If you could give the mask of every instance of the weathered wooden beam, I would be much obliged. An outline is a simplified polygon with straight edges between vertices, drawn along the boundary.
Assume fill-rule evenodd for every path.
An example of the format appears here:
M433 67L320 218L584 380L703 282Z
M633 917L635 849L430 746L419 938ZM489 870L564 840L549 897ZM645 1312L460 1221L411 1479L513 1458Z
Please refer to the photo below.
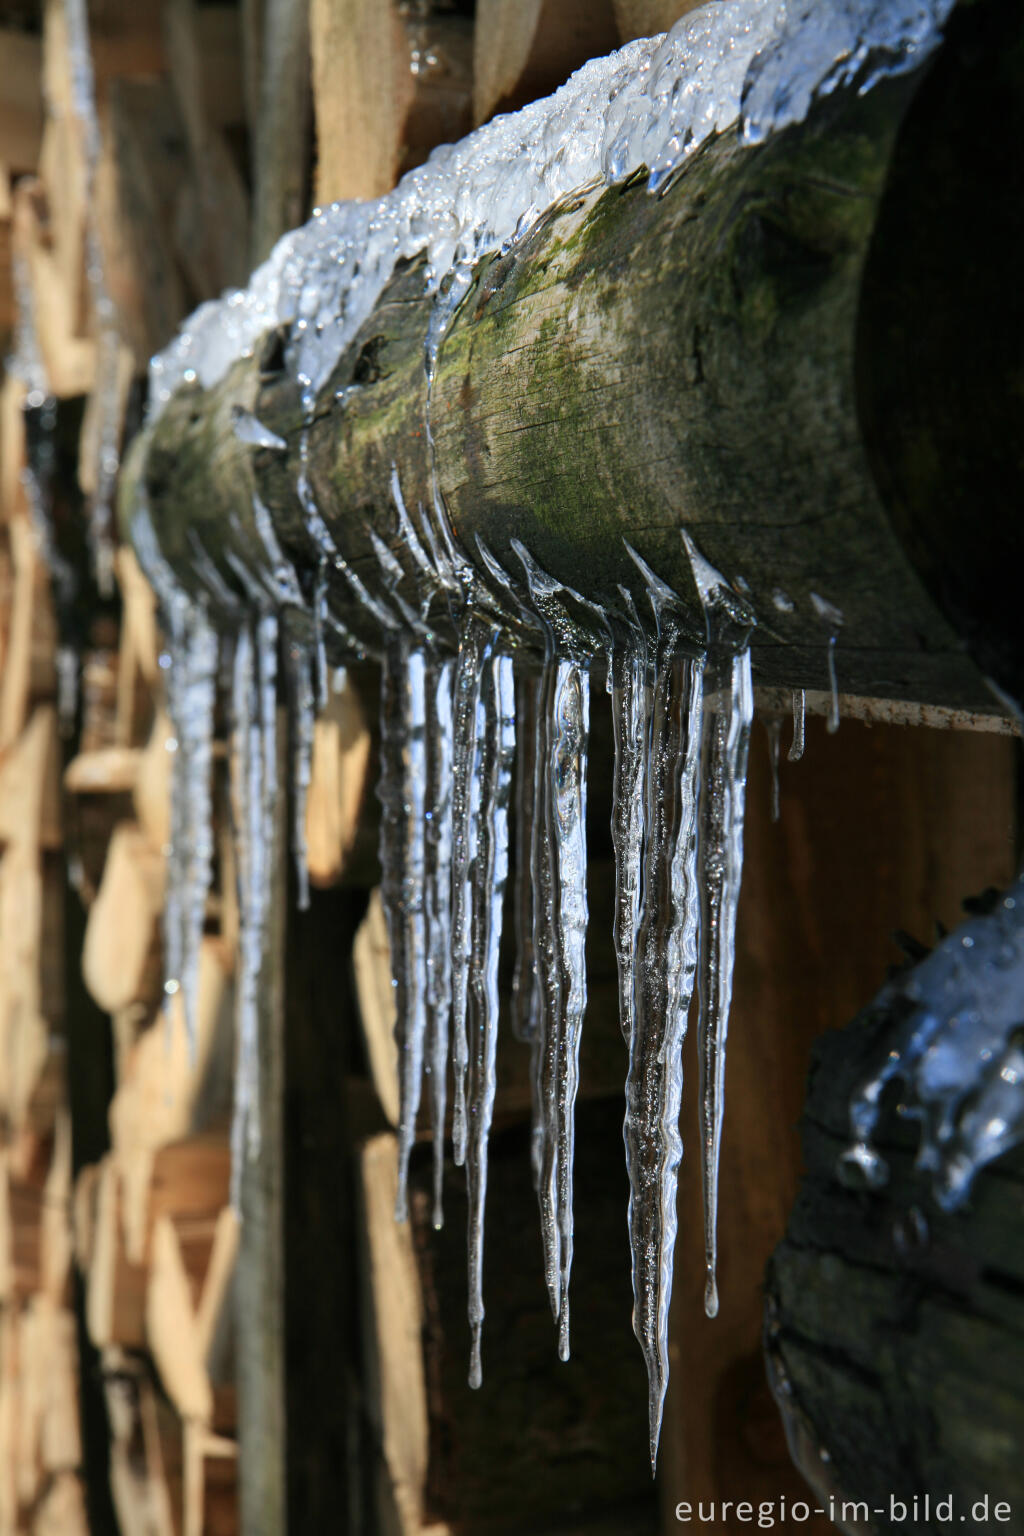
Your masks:
M840 686L851 694L993 712L993 703L963 636L1011 691L1022 655L1018 613L988 600L993 567L1014 569L1022 467L989 454L987 442L1012 429L1008 351L999 328L974 325L991 303L937 262L924 310L908 291L902 312L887 300L884 279L906 222L916 220L913 251L945 242L952 213L937 162L960 154L963 121L989 96L996 53L1002 84L1019 65L1023 22L1013 7L991 0L958 10L934 68L818 102L804 122L751 147L733 129L706 143L667 192L652 198L643 179L564 202L507 254L484 260L442 344L430 404L434 457L428 440L424 339L432 309L417 262L397 272L322 391L308 428L276 334L209 392L185 386L136 448L123 490L127 516L145 494L166 557L196 591L195 539L237 590L230 560L264 560L252 517L254 493L270 509L279 540L309 584L323 553L307 530L296 492L300 442L308 437L308 478L337 548L370 585L379 578L369 531L389 539L402 559L390 486L396 469L407 506L431 505L433 474L462 548L475 559L477 535L513 573L510 537L519 537L543 566L593 599L611 599L619 582L637 583L624 538L687 600L694 594L679 529L688 527L706 556L748 594L761 621L754 637L755 677L765 685L825 688L831 629L811 594L842 611L836 654ZM972 271L1017 246L1022 210L982 177ZM917 340L944 304L942 277L949 280L950 321L934 322L949 346L940 382L915 370ZM971 539L984 553L963 564L955 603L934 568L930 526L945 549ZM357 633L375 633L341 574L329 568L331 605ZM287 443L287 452L251 447L234 434L238 410L250 411ZM1004 297L1017 316L1021 289L1009 282ZM956 410L980 389L986 410ZM889 383L889 357L905 382L898 394Z

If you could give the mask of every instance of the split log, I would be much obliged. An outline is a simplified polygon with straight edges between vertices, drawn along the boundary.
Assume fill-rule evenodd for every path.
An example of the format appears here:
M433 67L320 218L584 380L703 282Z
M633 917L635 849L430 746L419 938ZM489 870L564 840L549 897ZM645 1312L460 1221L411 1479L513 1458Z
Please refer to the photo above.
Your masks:
M17 842L39 848L53 849L61 847L61 823L59 803L57 726L55 712L51 706L43 705L36 709L21 735L5 752L0 752L0 841L7 843Z
M0 32L0 76L4 81L3 99L0 103L0 159L14 171L34 171L38 163L39 147L43 124L43 107L40 83L42 56L39 36L4 27Z
M103 1352L104 1386L111 1431L110 1454L110 1481L120 1529L152 1536L177 1536L158 1423L156 1391L144 1360L114 1347Z
M515 109L556 89L576 69L590 59L611 52L620 40L613 0L503 0L477 0L474 33L474 122L481 123L496 113Z
M334 691L315 724L306 818L307 862L312 883L328 886L338 880L355 841L365 794L371 750L371 738L356 689L348 679L340 690Z
M154 850L142 830L130 822L116 826L109 845L103 876L88 918L82 961L84 979L89 990L102 1009L112 1013L136 1002L155 1003L162 989L160 920L163 906L165 865L164 853Z
M805 122L752 147L731 130L705 144L667 192L654 199L641 180L562 205L506 256L484 261L441 349L432 401L437 481L466 552L480 535L511 570L510 535L516 534L552 574L599 600L636 576L621 542L626 536L684 598L693 587L678 529L690 526L708 560L745 585L761 621L752 646L757 681L785 686L825 687L831 632L810 598L815 592L844 613L836 660L843 689L876 700L904 699L998 713L962 638L968 627L982 668L1014 690L1024 652L1020 603L991 601L991 579L1016 570L1020 466L995 461L983 447L994 421L1007 444L1020 437L1010 420L1013 367L1000 341L1019 326L975 322L993 287L1019 305L1020 284L959 281L946 254L927 283L928 309L917 306L905 264L971 239L971 272L1000 271L1019 244L1021 210L996 177L978 173L971 198L979 217L963 221L948 189L990 160L975 144L992 91L1019 104L1012 75L1021 14L993 0L956 11L935 65L857 96L839 92L816 104ZM210 392L186 385L139 443L122 482L125 516L146 495L165 555L195 590L189 536L198 536L230 586L229 542L235 558L256 560L253 491L271 508L280 541L303 570L319 560L295 493L303 413L293 380L276 365L281 339L273 336ZM395 541L390 485L396 467L407 505L431 504L422 345L431 307L418 262L397 273L321 393L309 435L309 478L326 523L345 558L371 582L376 578L369 530ZM938 310L958 318L938 383L934 356L926 379L914 374L915 338ZM251 410L289 445L286 453L244 446L232 430L236 408ZM899 439L902 420L936 427L918 479ZM369 632L340 575L329 597L348 624ZM905 304L898 318L884 297L887 277L902 277ZM889 354L900 361L903 396L883 388ZM963 155L958 174L941 175L936 160ZM958 542L975 541L971 559L958 562ZM963 403L957 433L940 429ZM899 232L916 220L912 248Z
M258 111L251 124L253 179L251 253L254 265L266 258L277 239L300 221L308 205L306 196L310 97L309 18L306 0L263 0L259 46Z
M669 30L680 17L697 7L701 0L613 0L615 17L620 37L623 42Z

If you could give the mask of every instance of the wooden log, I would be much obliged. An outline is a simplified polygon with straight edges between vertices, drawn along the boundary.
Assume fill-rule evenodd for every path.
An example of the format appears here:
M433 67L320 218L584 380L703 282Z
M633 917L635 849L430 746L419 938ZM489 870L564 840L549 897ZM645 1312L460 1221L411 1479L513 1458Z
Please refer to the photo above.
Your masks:
M50 1026L41 1013L39 963L42 927L43 885L38 850L16 842L9 847L0 861L0 1102L16 1129L24 1123L32 1094L47 1061Z
M259 57L258 115L251 121L253 181L251 256L254 265L264 260L279 237L302 220L307 210L308 140L310 97L309 21L307 0L262 0Z
M40 82L42 63L41 41L38 35L5 27L0 32L0 75L6 83L0 108L0 159L14 171L29 172L37 169L43 121L43 108Z
M145 1532L147 1536L178 1536L160 1437L155 1390L146 1361L113 1347L103 1355L105 1395L111 1429L110 1452L110 1483L121 1531Z
M942 114L945 76L934 90L922 89L921 72L883 83L861 98L839 92L816 104L806 122L757 146L744 146L732 130L705 144L667 193L652 199L641 181L567 204L503 257L483 262L442 347L431 399L437 482L464 549L472 554L477 534L513 570L509 536L518 535L547 570L598 600L635 577L622 537L626 536L685 600L693 587L678 529L692 526L708 560L746 585L761 622L752 645L757 681L784 686L826 687L832 632L810 597L823 596L845 615L834 657L844 691L999 713L942 607L942 596L912 566L863 437L865 358L883 371L887 334L865 322L861 302L868 251L885 241L886 177L906 152L899 128L921 134L920 114L952 156L958 141ZM123 484L126 516L144 487L164 552L186 583L195 584L186 529L215 557L254 558L253 491L271 508L281 542L303 568L319 560L295 493L303 412L290 376L274 370L275 341L237 365L214 391L185 386L138 447ZM416 262L396 275L322 391L308 436L309 478L321 512L345 558L372 583L377 569L368 531L395 539L390 477L396 468L407 505L430 504L432 472L426 437L423 339L431 309ZM983 95L989 90L978 16L994 14L1005 34L1021 23L1015 9L994 4L956 12L942 56ZM974 328L962 306L963 334L977 339L948 376L954 394L980 368L987 399L1014 399L989 329ZM988 548L1012 568L1019 483L1009 472L985 500ZM290 445L287 453L246 447L232 429L238 407L250 410ZM1019 604L993 610L982 587L973 598L1005 653L1022 651L1014 639ZM982 224L988 238L1014 249L1016 212L995 194ZM347 623L372 635L340 574L329 596ZM962 453L941 478L975 479Z
M92 386L95 364L95 348L92 340L82 335L77 285L69 289L61 267L49 222L49 200L42 182L25 177L15 186L12 196L12 236L14 256L24 258L32 296L32 306L38 341L50 387L58 397L69 398L87 393Z
M379 196L392 188L398 171L403 124L414 90L408 48L397 5L389 0L311 0L310 19L313 83L317 138L317 200L322 206L343 198Z
M0 749L10 747L20 734L27 720L33 695L50 694L54 691L54 666L55 636L48 575L39 556L33 531L27 517L17 516L8 524L14 581L3 674L0 680Z
M318 715L315 726L306 819L307 861L311 881L318 885L330 885L339 880L356 837L366 789L372 741L355 686L347 678L342 688L333 691L326 707Z
M116 828L110 842L100 888L89 912L82 961L84 979L94 998L105 1011L114 1012L136 1002L155 1003L162 987L160 918L163 909L165 862L162 852L155 851L138 825L123 822Z
M1024 1157L1019 1147L979 1173L967 1207L945 1214L932 1198L927 1178L913 1167L918 1137L892 1106L884 1112L877 1141L890 1168L889 1182L878 1191L849 1190L836 1179L837 1160L850 1141L848 1102L865 1075L865 1060L890 1039L870 1008L845 1029L823 1036L815 1049L802 1129L806 1173L783 1240L772 1257L767 1276L765 1340L773 1383L794 1456L812 1487L833 1493L846 1530L867 1528L863 1508L882 1511L871 1528L895 1533L901 1522L889 1516L891 1498L903 1502L926 1530L945 1530L970 1519L977 1501L1003 1503L1009 1529L1024 1501L1024 1470L1017 1450L1024 1427L1023 1361L1019 1297L1024 1271L1018 1216L1024 1184ZM949 1520L936 1505L950 1496L955 1503Z
M479 124L498 112L512 110L553 91L587 60L612 51L619 40L612 0L525 0L479 0L475 15L473 120Z
M51 1481L34 1515L31 1536L91 1536L82 1481L75 1471L60 1471Z
M229 998L225 959L217 939L206 937L200 951L195 1059L190 1054L181 1004L173 1005L169 1022L158 1016L140 1035L128 1054L109 1112L112 1145L121 1183L126 1248L133 1261L142 1262L155 1192L153 1186L162 1150L196 1131L197 1105L212 1102L217 1119L224 1119L223 1080L228 1075L221 1059L232 1031L224 1012Z
M61 847L61 823L57 772L59 756L55 710L49 705L41 705L33 713L21 736L4 752L0 752L0 840L7 843L20 842L35 847L53 849Z
M635 38L651 36L670 29L679 18L696 8L701 0L613 0L614 11L620 39L625 42Z
M310 9L313 92L317 138L316 200L321 207L340 199L376 197L390 190L401 172L423 161L434 145L459 139L471 128L474 23L465 17L440 13L431 5L411 9L389 0L313 0Z

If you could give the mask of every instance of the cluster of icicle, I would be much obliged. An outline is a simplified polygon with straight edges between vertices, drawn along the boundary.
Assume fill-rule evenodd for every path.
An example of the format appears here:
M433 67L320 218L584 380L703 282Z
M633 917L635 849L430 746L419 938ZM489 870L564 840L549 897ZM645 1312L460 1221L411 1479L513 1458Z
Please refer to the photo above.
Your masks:
M133 541L160 600L170 645L168 699L176 737L165 964L169 996L181 991L192 1033L204 899L210 878L211 747L220 665L230 672L232 793L242 928L236 1027L235 1175L258 1147L257 1005L267 922L277 776L276 683L281 631L292 720L296 854L305 898L302 831L314 708L325 697L325 650L362 650L326 599L339 581L378 631L382 680L381 859L395 983L401 1085L399 1216L424 1083L435 1133L435 1220L439 1222L449 1072L454 1160L468 1170L471 1382L481 1379L483 1225L499 1006L498 977L512 804L517 832L514 1030L531 1050L533 1097L532 1163L540 1210L545 1276L563 1357L568 1355L575 1105L586 994L586 778L591 674L596 660L606 668L614 715L615 942L628 1064L625 1132L636 1332L650 1371L650 1452L655 1458L668 1374L667 1328L675 1237L682 1041L697 984L707 1311L717 1310L715 1237L725 1058L741 865L744 787L752 702L747 638L754 616L684 533L704 630L687 631L694 594L679 600L633 551L646 595L597 606L552 578L514 540L504 566L481 544L471 558L455 544L440 494L415 526L395 477L392 493L405 565L374 535L380 578L371 588L347 565L317 507L306 471L304 435L296 493L322 558L310 598L276 542L269 512L257 500L253 516L266 559L255 571L234 560L232 589L190 532L193 594L177 584L143 505L136 514ZM183 383L211 387L273 327L287 327L286 360L309 408L401 258L425 254L427 283L439 295L425 348L428 378L474 261L517 240L556 200L586 185L613 185L646 166L656 192L710 134L738 123L751 141L802 117L817 94L915 66L935 45L951 0L714 0L662 37L641 41L585 66L556 94L440 150L377 203L334 205L282 240L246 287L200 309L151 368L151 419ZM254 448L286 448L257 419L239 410L235 432ZM842 616L826 605L818 610L833 634Z
M888 1179L887 1164L871 1142L882 1112L885 1089L896 1080L902 1085L899 1113L922 1128L916 1167L930 1175L936 1200L947 1211L964 1203L978 1170L1024 1140L1024 880L1018 879L990 912L975 917L944 938L926 958L884 988L874 1003L886 1024L886 1058L855 1094L851 1107L853 1143L843 1156L841 1171L847 1179L878 1187ZM888 1026L898 1019L895 1035Z
M717 1312L715 1228L747 754L753 705L747 641L754 615L683 532L705 629L692 631L693 594L681 601L631 549L647 593L641 606L622 588L618 604L598 607L548 575L516 540L514 577L481 542L475 564L456 545L441 498L415 525L393 477L393 499L409 571L379 542L380 585L370 600L381 623L381 888L391 944L400 1063L399 1219L405 1219L409 1160L425 1083L434 1135L434 1222L440 1226L449 1075L453 1160L467 1168L471 1384L481 1383L483 1230L500 1002L498 972L514 801L517 959L511 1024L530 1050L533 1099L532 1163L539 1204L546 1282L564 1359L569 1355L569 1290L573 1251L574 1116L586 999L587 855L585 828L591 670L601 663L612 702L615 748L612 825L616 865L615 939L622 1029L628 1052L625 1129L636 1331L649 1369L651 1454L655 1456L668 1374L668 1319L675 1239L683 1039L697 982L707 1312ZM219 642L206 600L187 595L174 579L143 506L133 525L136 550L158 596L168 636L168 706L175 728L169 885L165 914L165 991L182 997L190 1040L194 1040L198 959L211 866L211 752L219 672L230 673L232 808L241 913L241 955L236 997L238 1069L233 1141L236 1187L244 1159L259 1151L257 1008L268 911L277 775L276 692L280 610L298 597L298 579L261 516L268 563L261 578L249 575L251 606L227 640ZM296 831L302 828L321 640L285 642L285 682L291 704ZM222 616L232 598L197 547L195 569ZM304 847L295 839L301 891L305 885ZM242 417L239 432L252 439L259 424ZM455 630L454 652L440 637Z

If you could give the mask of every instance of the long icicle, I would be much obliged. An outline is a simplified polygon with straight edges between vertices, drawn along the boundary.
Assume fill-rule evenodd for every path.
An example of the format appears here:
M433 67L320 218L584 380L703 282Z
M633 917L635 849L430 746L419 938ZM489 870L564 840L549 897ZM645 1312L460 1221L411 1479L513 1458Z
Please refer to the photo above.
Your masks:
M427 807L425 900L427 935L427 1021L426 1064L430 1079L430 1098L433 1144L433 1225L439 1230L444 1222L442 1202L451 984L451 875L452 853L453 691L454 662L449 659L428 662L426 685L427 719Z
M535 802L531 854L531 873L534 892L534 948L540 977L538 1024L532 1058L534 1100L540 1110L532 1147L534 1179L539 1201L544 1276L554 1319L560 1315L560 1237L558 1217L558 1147L556 1101L559 1021L561 1014L561 952L550 765L553 708L557 679L557 665L552 657L545 662L541 680L540 707L537 723Z
M638 629L636 638L614 649L609 670L614 746L611 831L615 860L615 901L613 933L618 975L620 1027L628 1045L633 1036L635 984L635 966L641 907L644 829L644 766L647 747L649 706L646 646Z
M559 661L556 666L549 783L553 799L554 852L557 880L561 973L561 1014L558 1031L556 1098L558 1159L557 1174L559 1238L559 1355L564 1362L570 1354L569 1291L574 1242L573 1181L576 1100L579 1081L579 1054L587 996L585 944L588 921L586 819L586 776L589 729L589 671L575 662Z
M259 1108L259 988L265 944L271 872L269 866L277 792L277 619L265 611L252 626L241 629L236 640L232 679L230 775L240 919L239 966L235 997L236 1049L235 1099L231 1135L232 1159L231 1202L239 1210L244 1162L258 1157L261 1135Z
M236 639L233 659L229 756L231 803L240 924L238 973L235 990L236 1061L231 1146L232 1153L231 1198L234 1209L239 1210L242 1166L245 1154L246 1130L251 1109L249 1061L255 1056L257 989L259 969L259 934L253 920L253 861L257 856L258 821L254 813L262 796L262 755L259 728L253 638L250 628L243 627Z
M300 911L308 910L310 902L307 831L306 826L308 793L311 780L316 704L311 667L314 659L309 648L291 635L285 647L286 676L291 716L292 744L293 855L297 889L297 904Z
M199 960L213 856L212 807L212 753L219 647L218 638L202 606L190 604L180 658L184 671L175 692L178 712L175 724L177 747L174 768L179 780L184 848L184 868L181 897L180 977L190 1056L194 1062L197 1049L198 982ZM179 860L183 855L180 845L176 851Z
M533 899L530 862L531 832L533 824L536 769L537 719L540 706L541 677L537 672L522 670L516 675L516 706L517 730L515 793L515 822L516 844L514 898L516 953L511 1002L511 1026L514 1037L525 1043L530 1042L536 1032L539 982L533 940Z
M655 1466L669 1372L668 1328L677 1222L677 1178L683 1150L678 1127L683 1087L682 1052L697 963L696 814L701 742L703 661L672 655L677 636L672 630L659 650L655 671L642 796L646 836L641 913L636 956L635 1022L631 1034L624 1134L630 1189L628 1216L633 1270L633 1328L646 1359L649 1387L649 1438L652 1472Z
M454 744L452 787L452 987L451 1044L453 1087L453 1158L458 1167L465 1162L467 1133L466 1114L466 1079L468 1067L467 1010L471 939L470 849L473 813L473 778L477 768L477 714L483 665L494 635L494 625L467 611L462 622L453 684Z
M381 708L381 771L377 794L381 805L380 859L382 871L382 897L388 928L396 1013L396 1038L399 1056L400 1117L396 1220L407 1220L407 1177L422 1087L427 997L427 963L424 906L426 819L426 663L423 651L412 649L407 637L398 637L386 648L382 679Z
M718 1315L717 1232L718 1184L724 1105L724 1075L735 956L735 928L743 859L743 827L748 749L753 712L753 695L748 637L755 620L752 611L706 560L684 530L683 537L707 623L708 659L704 676L704 728L701 767L698 850L701 903L699 949L699 986L698 1047L701 1083L702 1182L705 1236L705 1311L710 1318Z
M473 869L473 960L470 989L472 1030L469 1050L467 1177L469 1208L468 1241L469 1318L471 1330L470 1386L476 1388L482 1383L481 1338L484 1315L482 1274L489 1135L493 1115L496 1081L495 1070L499 1012L498 966L508 865L508 821L516 729L514 679L510 657L496 654L487 663L483 677L480 712L480 804Z

